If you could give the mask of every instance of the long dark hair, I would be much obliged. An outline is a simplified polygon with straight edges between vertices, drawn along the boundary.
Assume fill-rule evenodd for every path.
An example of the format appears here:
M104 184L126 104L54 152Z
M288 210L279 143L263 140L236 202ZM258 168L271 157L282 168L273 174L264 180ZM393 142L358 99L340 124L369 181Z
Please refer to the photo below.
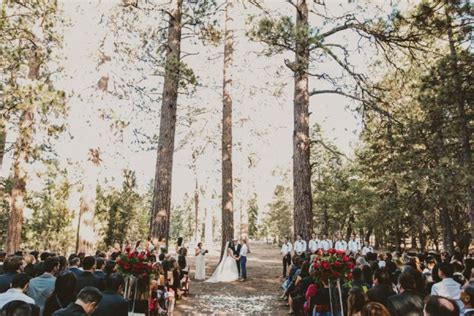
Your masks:
M75 295L75 289L77 281L76 275L72 272L66 272L57 276L55 283L55 289L51 295L55 295L63 302L70 302L74 301Z

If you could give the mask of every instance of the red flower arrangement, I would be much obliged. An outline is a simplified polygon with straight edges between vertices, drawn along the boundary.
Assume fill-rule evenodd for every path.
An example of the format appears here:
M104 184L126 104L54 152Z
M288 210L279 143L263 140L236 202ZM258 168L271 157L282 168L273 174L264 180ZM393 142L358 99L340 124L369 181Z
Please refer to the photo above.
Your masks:
M334 281L339 280L344 283L352 279L352 270L354 266L349 257L345 253L344 251L340 251L333 249L329 249L326 255L316 257L314 261L312 266L313 270L316 270L318 279L328 281Z
M119 256L116 261L118 268L118 272L126 276L132 275L136 277L150 277L154 272L154 268L153 263L151 260L151 253L148 251L141 251L143 252L134 251L132 252L130 248L126 248L124 253Z

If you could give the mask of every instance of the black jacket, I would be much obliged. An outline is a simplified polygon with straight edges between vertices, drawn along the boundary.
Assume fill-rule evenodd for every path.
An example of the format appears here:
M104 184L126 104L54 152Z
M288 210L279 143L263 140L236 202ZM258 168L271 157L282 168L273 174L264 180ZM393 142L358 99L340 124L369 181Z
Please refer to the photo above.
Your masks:
M95 287L100 290L103 290L103 285L100 279L96 277L93 273L86 271L84 271L78 278L77 276L76 290L76 294L80 292L80 290L87 286L90 286Z
M86 314L84 310L81 306L74 303L70 303L66 308L62 309L59 310L53 313L53 316L85 316Z
M388 308L392 316L423 316L423 297L413 290L407 290L399 294L389 297L388 302Z
M374 285L373 287L368 290L367 294L369 301L373 302L377 302L382 304L387 307L388 302L388 298L396 294L393 290L389 285Z
M102 299L98 307L91 316L128 316L128 312L129 308L128 302L121 296L111 291L105 291L101 294L103 294Z
M242 245L239 243L235 246L234 246L233 242L230 246L231 250L232 249L234 256L239 256Z

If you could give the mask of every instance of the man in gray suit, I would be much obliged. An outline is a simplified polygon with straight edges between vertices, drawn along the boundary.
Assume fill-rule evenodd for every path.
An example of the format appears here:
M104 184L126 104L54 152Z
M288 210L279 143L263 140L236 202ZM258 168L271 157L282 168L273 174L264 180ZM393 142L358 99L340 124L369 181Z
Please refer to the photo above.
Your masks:
M54 290L56 278L55 276L59 270L59 259L56 257L48 257L44 262L44 273L37 277L30 280L28 291L28 295L35 300L36 305L40 307L42 313L46 299Z

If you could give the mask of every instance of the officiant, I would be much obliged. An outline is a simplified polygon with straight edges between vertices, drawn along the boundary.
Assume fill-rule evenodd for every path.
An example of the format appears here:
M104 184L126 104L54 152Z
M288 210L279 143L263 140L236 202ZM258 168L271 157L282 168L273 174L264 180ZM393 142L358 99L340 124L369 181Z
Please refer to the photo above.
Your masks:
M239 257L241 248L242 246L238 241L237 239L233 239L232 243L230 246L231 250L232 249L234 257L237 258ZM240 259L238 260L236 260L236 262L238 270L239 278L241 277L241 270L240 263Z

